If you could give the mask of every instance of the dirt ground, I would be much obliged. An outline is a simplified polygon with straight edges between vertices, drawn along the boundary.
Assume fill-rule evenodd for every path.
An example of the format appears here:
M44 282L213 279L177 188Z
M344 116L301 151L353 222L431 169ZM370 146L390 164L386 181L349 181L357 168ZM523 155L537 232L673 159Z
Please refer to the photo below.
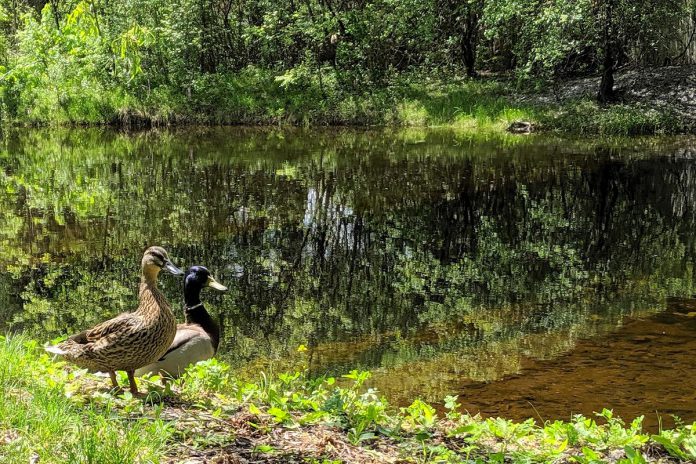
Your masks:
M696 64L686 66L673 66L657 68L624 69L617 72L615 76L615 88L619 97L623 102L660 110L666 110L675 114L688 126L696 128ZM550 93L521 96L521 100L541 103L561 103L565 101L586 98L592 98L596 96L600 81L599 75L586 78L574 79L560 83Z

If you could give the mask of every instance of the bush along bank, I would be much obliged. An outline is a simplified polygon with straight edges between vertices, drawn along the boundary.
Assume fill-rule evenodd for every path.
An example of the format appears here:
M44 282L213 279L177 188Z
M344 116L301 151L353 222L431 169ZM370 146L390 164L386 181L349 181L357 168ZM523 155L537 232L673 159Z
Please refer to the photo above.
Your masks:
M55 89L55 96L49 89L27 102L25 108L17 102L3 101L2 122L20 126L68 126L103 125L132 129L168 126L195 125L333 126L446 127L459 130L491 133L514 132L515 124L522 123L523 132L535 131L565 134L619 136L692 133L696 128L694 120L663 105L631 102L602 106L588 96L554 101L543 93L522 95L512 82L492 79L450 79L421 75L404 75L385 86L360 89L345 89L330 73L319 82L315 75L293 76L284 81L271 71L251 67L236 73L202 76L193 81L191 92L183 94L172 88L162 87L142 97L131 95L126 89L95 83L93 93L82 89Z
M302 372L261 377L250 381L237 379L228 365L215 359L192 367L183 377L163 388L156 376L141 381L149 391L147 398L135 398L128 393L115 394L107 389L107 380L52 360L34 340L18 335L0 339L0 462L89 463L219 462L395 463L399 462L482 463L486 462L545 463L663 463L696 461L696 424L683 425L651 435L642 432L640 417L627 424L606 409L593 418L575 416L572 420L537 423L532 419L522 422L473 416L459 412L456 396L445 398L445 412L438 415L433 407L417 399L406 408L394 408L374 390L366 387L370 373L354 371L339 378L328 377L310 378Z
M250 67L237 73L201 77L194 80L191 93L182 94L174 89L163 87L141 97L133 96L125 89L97 84L95 92L86 92L82 89L55 89L56 96L49 89L31 99L26 108L17 108L18 102L4 102L3 122L21 126L65 125L69 126L106 125L133 129L177 125L351 126L442 127L480 132L505 132L516 122L526 122L529 130L570 134L632 135L689 133L694 131L694 121L685 118L663 106L627 102L613 105L600 105L587 96L556 101L544 98L544 94L531 94L521 99L513 82L489 79L474 80L416 75L404 75L385 86L346 90L330 73L319 82L314 74L280 80L272 71Z
M78 0L71 2L4 2L0 21L0 117L5 124L110 124L134 127L177 123L233 124L394 125L450 124L480 130L491 125L498 127L511 118L528 124L515 127L543 127L571 132L642 133L682 131L686 126L671 118L694 121L693 24L696 1L659 2L639 0L633 2L502 0L454 2L425 2L417 0L371 0L357 8L350 2L280 0L275 2L252 0L213 6L206 2L150 0L146 9L138 1L105 2ZM520 98L520 87L535 87L543 98L537 126ZM579 118L566 105L565 83L586 80L588 92L571 92L571 100L580 99ZM509 98L501 99L494 77L508 77ZM636 71L626 78L629 67Z

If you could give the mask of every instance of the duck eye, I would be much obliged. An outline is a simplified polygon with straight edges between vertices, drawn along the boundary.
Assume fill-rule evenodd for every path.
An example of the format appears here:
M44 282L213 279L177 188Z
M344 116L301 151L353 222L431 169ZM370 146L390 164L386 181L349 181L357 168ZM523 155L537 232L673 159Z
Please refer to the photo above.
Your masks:
M160 254L156 252L154 252L153 251L152 256L154 259L155 263L161 267L163 266L165 262L164 257Z

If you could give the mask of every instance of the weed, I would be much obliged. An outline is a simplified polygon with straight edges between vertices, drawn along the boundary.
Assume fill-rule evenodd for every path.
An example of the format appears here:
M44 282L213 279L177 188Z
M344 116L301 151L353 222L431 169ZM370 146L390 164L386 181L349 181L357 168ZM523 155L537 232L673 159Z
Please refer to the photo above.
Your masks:
M416 399L409 407L394 410L374 389L366 387L370 372L352 371L338 382L332 377L309 378L304 371L275 375L262 375L257 382L244 381L234 377L227 364L213 360L193 366L167 390L159 386L155 376L143 381L151 393L145 401L126 393L116 396L95 386L105 382L82 370L72 370L44 354L37 343L21 335L0 338L0 441L0 461L11 463L27 462L37 455L41 463L133 463L162 461L167 453L230 446L239 430L228 427L230 418L241 414L253 436L278 437L273 431L320 427L333 431L334 438L358 449L387 449L413 461L445 463L472 462L504 463L573 462L588 464L605 462L610 453L621 464L639 464L653 462L643 450L660 447L674 462L696 460L696 424L686 425L679 422L677 428L651 436L642 433L642 416L627 425L610 410L603 410L595 419L577 415L569 422L558 421L538 425L531 419L520 423L501 418L484 418L461 413L456 395L445 398L445 417L440 419L431 405ZM164 400L170 397L190 404L192 420L166 419ZM248 449L255 454L279 457L288 451L301 454L305 449L290 450L267 439ZM334 462L321 455L307 457L308 462ZM224 424L216 429L209 424ZM201 428L201 420L209 425Z

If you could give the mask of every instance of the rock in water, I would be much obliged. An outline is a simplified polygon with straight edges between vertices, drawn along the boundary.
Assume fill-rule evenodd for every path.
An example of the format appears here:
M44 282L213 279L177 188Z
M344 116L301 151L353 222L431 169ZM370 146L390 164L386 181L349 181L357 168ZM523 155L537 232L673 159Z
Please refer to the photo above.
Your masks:
M534 131L534 126L531 122L525 121L516 121L511 123L507 130L508 132L518 134L526 134L530 133Z

